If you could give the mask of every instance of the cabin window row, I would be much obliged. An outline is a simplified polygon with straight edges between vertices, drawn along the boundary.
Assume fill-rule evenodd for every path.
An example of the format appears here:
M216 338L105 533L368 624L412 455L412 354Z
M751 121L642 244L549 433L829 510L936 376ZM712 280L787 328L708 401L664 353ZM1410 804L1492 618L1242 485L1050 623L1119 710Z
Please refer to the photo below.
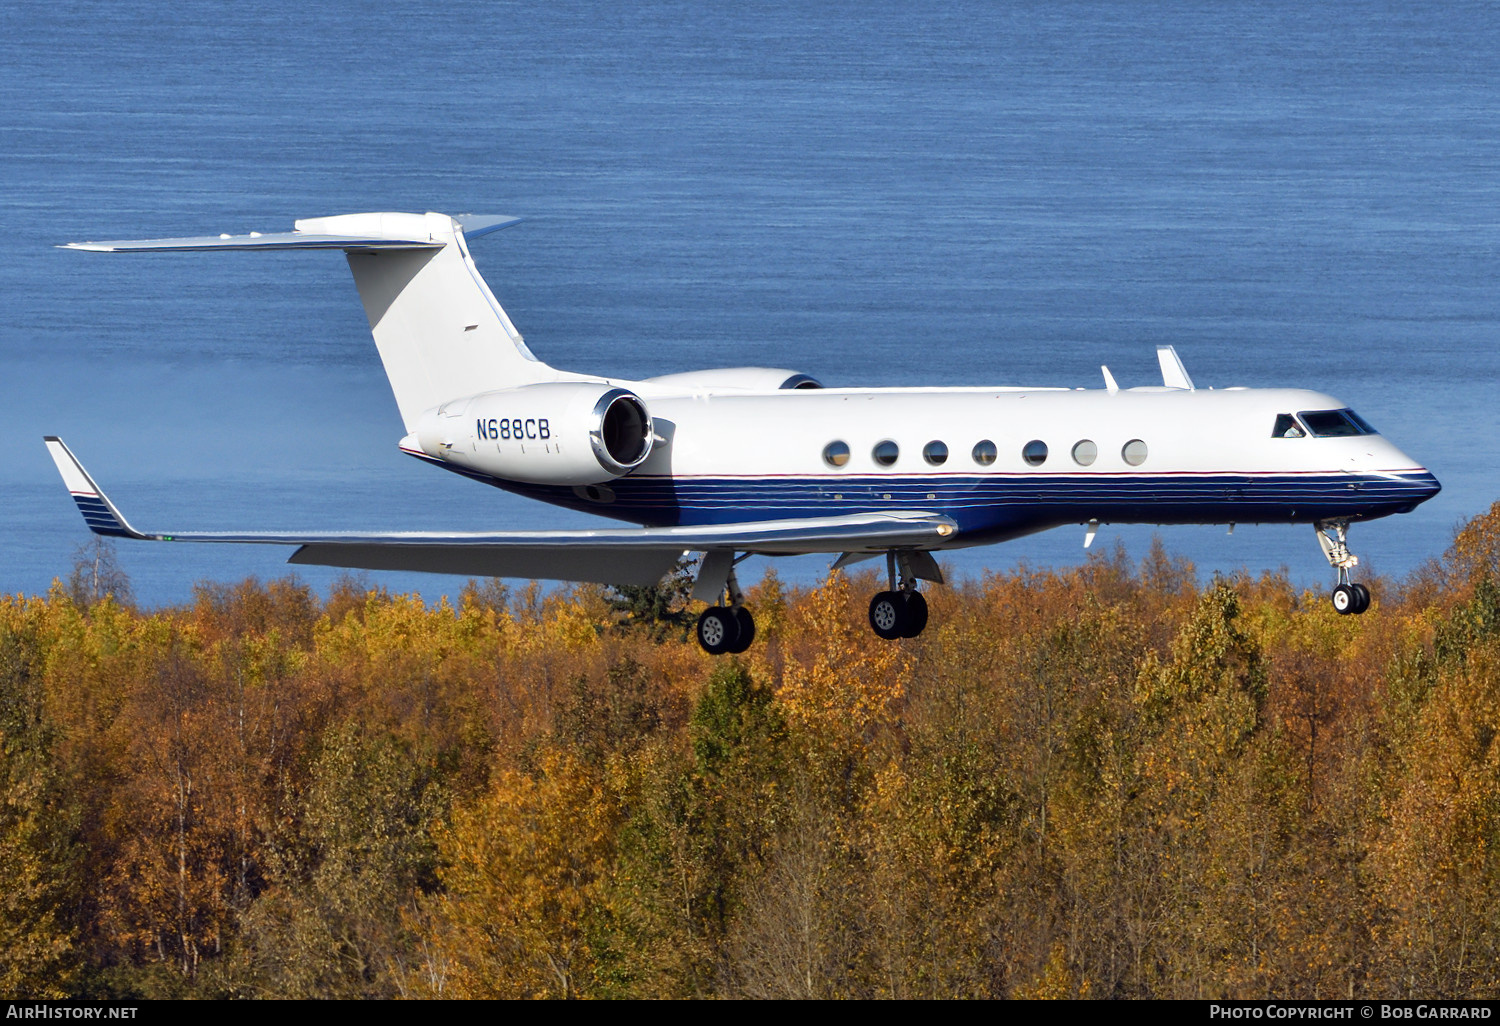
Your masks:
M897 442L887 439L876 444L871 451L871 457L878 467L893 467L901 456ZM1088 467L1095 463L1100 452L1094 440L1084 439L1075 443L1069 451L1073 462L1079 466ZM845 467L851 459L851 449L846 442L839 440L828 443L823 450L824 463L835 468ZM1021 458L1029 466L1038 467L1047 462L1050 448L1042 440L1031 440L1021 448ZM985 467L993 465L998 457L998 449L993 441L986 439L974 444L970 454L974 465ZM1132 439L1121 448L1121 458L1129 466L1140 467L1147 460L1148 448L1144 440ZM950 455L948 445L935 439L923 446L922 457L928 465L938 467L946 464Z

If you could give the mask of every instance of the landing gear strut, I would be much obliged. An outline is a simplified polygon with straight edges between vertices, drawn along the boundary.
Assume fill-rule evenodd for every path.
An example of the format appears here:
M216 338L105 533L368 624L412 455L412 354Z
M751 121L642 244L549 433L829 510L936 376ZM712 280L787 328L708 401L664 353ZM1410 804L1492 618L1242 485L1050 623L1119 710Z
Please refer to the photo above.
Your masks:
M706 653L716 655L726 653L742 653L749 648L755 637L755 626L753 616L743 604L744 598L734 573L732 554L726 554L729 561L724 573L722 592L714 597L719 600L727 597L727 605L712 605L700 615L696 628L697 640ZM705 572L709 557L705 557Z
M1370 604L1370 593L1365 586L1352 581L1351 572L1358 563L1358 558L1349 551L1347 544L1348 520L1320 521L1315 525L1319 542L1330 564L1337 572L1337 584L1331 595L1331 601L1334 608L1340 615L1360 614L1366 611Z
M916 637L924 630L928 620L928 608L924 596L916 590L916 580L910 569L907 553L887 552L888 590L877 593L872 600L869 609L870 624L877 636L887 640ZM897 568L899 562L901 574L899 588L897 582Z

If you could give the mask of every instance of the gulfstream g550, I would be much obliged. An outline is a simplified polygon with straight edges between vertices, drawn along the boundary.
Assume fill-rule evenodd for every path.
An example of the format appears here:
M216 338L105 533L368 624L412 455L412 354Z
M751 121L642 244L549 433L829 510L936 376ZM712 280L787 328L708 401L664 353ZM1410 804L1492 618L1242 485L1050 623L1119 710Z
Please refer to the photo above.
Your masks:
M1357 562L1345 543L1349 523L1408 511L1439 492L1438 482L1343 403L1316 392L1285 389L1196 389L1172 348L1158 349L1164 385L1120 390L1106 367L1101 390L997 387L826 389L804 373L756 367L705 370L632 381L557 370L534 357L474 265L467 241L517 222L512 218L372 212L298 221L291 233L69 244L69 248L106 252L332 249L347 256L405 426L403 453L508 491L636 525L573 531L360 534L141 532L130 526L58 437L46 443L89 526L95 533L139 539L296 545L291 563L628 584L654 583L686 553L701 553L694 596L711 604L698 621L698 640L708 652L743 651L755 632L733 570L746 555L837 554L836 566L885 555L889 586L870 602L870 623L881 638L913 637L927 624L927 606L916 582L942 580L933 552L1002 541L1065 524L1085 525L1086 546L1100 523L1311 523L1337 578L1331 601L1341 614L1363 612L1370 592L1350 577Z

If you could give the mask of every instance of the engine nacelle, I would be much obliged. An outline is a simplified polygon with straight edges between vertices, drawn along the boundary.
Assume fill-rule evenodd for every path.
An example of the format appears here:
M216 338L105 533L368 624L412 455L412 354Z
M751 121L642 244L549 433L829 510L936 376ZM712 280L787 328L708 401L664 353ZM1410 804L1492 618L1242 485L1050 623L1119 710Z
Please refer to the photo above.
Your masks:
M490 392L453 400L425 413L418 424L417 439L424 453L453 464L500 478L533 484L590 485L618 478L642 464L650 454L654 438L651 416L643 401L630 390L601 383L554 382Z
M672 389L718 391L743 391L762 392L786 389L816 389L824 386L809 375L785 369L756 367L731 367L669 374L645 379L647 383Z

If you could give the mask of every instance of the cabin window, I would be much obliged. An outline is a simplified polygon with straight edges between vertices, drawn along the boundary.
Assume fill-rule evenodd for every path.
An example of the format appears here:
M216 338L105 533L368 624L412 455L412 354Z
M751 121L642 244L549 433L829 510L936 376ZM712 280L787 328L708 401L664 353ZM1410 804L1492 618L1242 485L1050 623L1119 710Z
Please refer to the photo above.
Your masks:
M879 466L890 467L896 463L899 455L899 448L895 442L890 440L884 440L876 445L872 451L872 457Z
M1071 455L1076 464L1086 467L1092 465L1097 458L1098 450L1095 442L1086 439L1078 441L1072 448Z
M1023 445L1022 456L1024 462L1031 466L1040 466L1046 461L1048 454L1048 446L1040 440L1033 440Z
M935 440L930 442L924 447L923 454L924 459L929 465L940 466L947 461L949 453L948 447L941 441Z
M1299 438L1304 437L1304 431L1292 415L1286 413L1277 415L1273 430L1272 438Z
M1325 411L1299 411L1300 418L1315 437L1343 437L1378 433L1350 409Z
M995 444L989 440L982 440L973 447L972 456L975 463L981 466L991 466L997 458L997 450Z
M1142 465L1147 459L1148 451L1146 443L1139 439L1133 439L1125 444L1122 449L1122 457L1127 464L1134 467Z
M839 468L846 466L850 458L850 450L848 445L841 441L835 441L828 444L823 451L823 458L825 463L832 467Z

